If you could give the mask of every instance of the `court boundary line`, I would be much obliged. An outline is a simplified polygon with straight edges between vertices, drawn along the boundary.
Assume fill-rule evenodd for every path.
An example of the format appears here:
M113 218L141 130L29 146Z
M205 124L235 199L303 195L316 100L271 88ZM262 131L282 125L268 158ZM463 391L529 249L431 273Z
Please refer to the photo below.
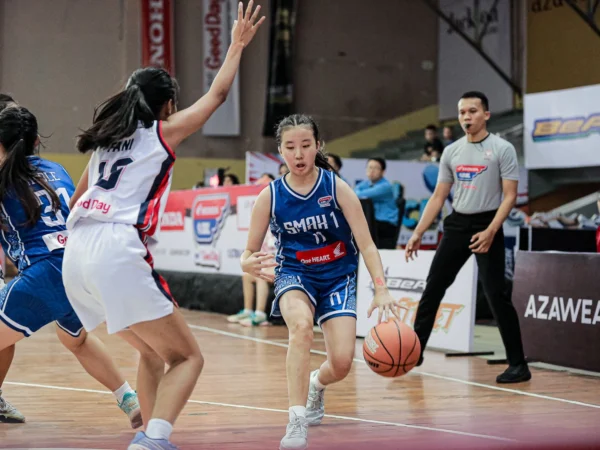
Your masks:
M515 394L535 398L591 408L594 409L600 409L600 405L571 400L529 392L465 380L448 376L436 374L419 370L413 369L411 373L417 374L429 377L463 384L488 389ZM187 323L193 329L221 335L285 348L289 348L289 345L269 340L230 332L214 328ZM318 350L311 349L310 353L326 356L326 352ZM363 359L354 358L353 361L367 365Z
M393 422L382 421L345 416L325 414L326 418L390 426L442 433L491 440L507 442L519 442L515 439L505 438L497 436L472 433L454 430ZM4 384L25 387L30 387L64 391L72 391L108 395L114 395L109 391L104 391L92 389L58 386L35 383L13 382L4 381ZM243 409L290 414L288 410L226 403L195 400L189 398L188 403L192 403L205 405Z

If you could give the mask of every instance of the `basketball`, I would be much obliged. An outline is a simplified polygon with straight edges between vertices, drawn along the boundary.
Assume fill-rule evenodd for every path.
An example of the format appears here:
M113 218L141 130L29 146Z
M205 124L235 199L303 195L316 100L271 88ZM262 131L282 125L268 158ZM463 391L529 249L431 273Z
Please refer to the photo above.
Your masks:
M363 348L363 356L369 368L374 372L385 377L396 377L401 376L409 372L418 362L421 352L420 342L415 332L407 325L394 318L379 324L372 328L364 339Z

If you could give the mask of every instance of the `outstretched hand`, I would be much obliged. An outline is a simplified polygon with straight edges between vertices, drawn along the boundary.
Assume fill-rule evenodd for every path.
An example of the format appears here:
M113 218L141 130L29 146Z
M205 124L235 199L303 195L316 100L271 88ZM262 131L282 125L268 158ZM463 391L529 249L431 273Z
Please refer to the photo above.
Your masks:
M253 13L252 12L254 1L250 0L244 13L243 3L239 1L238 10L238 18L234 22L232 30L232 44L241 43L245 47L251 42L259 28L265 20L265 16L263 16L257 21L261 6L257 6Z

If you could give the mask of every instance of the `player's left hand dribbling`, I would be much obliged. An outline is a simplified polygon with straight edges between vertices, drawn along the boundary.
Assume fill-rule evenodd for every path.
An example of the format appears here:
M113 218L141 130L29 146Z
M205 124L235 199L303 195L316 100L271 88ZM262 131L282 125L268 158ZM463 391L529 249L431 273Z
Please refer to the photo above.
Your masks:
M399 311L400 305L399 301L394 299L389 293L376 293L374 297L371 305L367 313L367 314L370 319L372 312L376 309L378 309L378 323L382 323L381 322L384 317L386 322L391 315L392 314L400 320Z
M483 231L475 234L471 239L471 244L469 247L473 253L477 253L481 254L483 253L487 253L493 241L495 234L493 230L487 229Z

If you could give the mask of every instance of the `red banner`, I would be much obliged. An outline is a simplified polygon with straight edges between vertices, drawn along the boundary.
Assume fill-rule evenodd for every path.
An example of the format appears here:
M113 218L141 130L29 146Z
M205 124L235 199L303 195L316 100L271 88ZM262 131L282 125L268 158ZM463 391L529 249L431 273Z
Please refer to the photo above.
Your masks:
M165 69L174 76L173 24L173 4L172 0L141 0L141 6L142 18L141 22L142 40L142 65L161 67Z

